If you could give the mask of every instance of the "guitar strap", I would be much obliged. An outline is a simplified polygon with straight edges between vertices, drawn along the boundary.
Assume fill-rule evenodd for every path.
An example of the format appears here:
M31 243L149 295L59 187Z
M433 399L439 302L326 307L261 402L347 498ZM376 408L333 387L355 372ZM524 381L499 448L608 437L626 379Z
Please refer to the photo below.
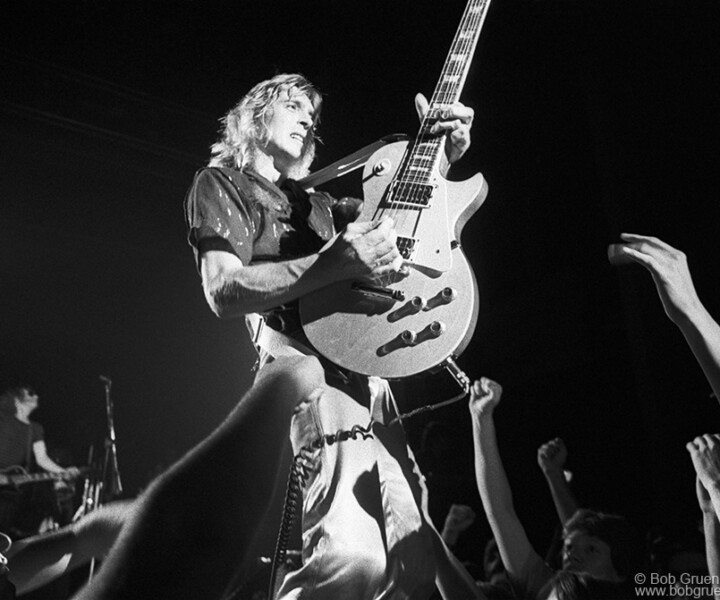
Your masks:
M262 316L256 313L246 314L246 324L256 349L261 350L271 356L275 357L295 355L311 355L318 356L317 353L300 342L282 333L277 331L266 325L265 320Z
M253 372L264 365L268 357L272 357L310 355L317 357L323 364L325 369L330 371L346 384L350 382L350 377L347 372L328 361L313 349L295 339L273 329L266 324L264 317L256 313L252 313L245 316L246 320L246 325L250 333L252 341L258 354L258 359L253 367Z
M345 175L355 170L363 167L372 154L385 145L392 142L409 140L408 136L404 134L392 134L381 138L375 142L366 146L347 156L305 177L297 182L303 189L309 189Z

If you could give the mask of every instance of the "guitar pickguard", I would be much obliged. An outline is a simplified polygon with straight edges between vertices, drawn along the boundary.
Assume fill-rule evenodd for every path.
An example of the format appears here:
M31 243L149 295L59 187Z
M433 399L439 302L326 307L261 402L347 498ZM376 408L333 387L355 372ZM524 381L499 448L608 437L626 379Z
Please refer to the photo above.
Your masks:
M411 261L425 268L438 273L448 271L452 266L452 256L450 250L451 240L448 219L448 207L445 181L438 175L428 184L423 185L419 193L426 202L405 202L403 197L396 193L391 184L405 153L406 143L400 142L386 146L374 154L365 167L363 175L364 205L360 220L376 220L385 215L392 217L399 238L414 240Z

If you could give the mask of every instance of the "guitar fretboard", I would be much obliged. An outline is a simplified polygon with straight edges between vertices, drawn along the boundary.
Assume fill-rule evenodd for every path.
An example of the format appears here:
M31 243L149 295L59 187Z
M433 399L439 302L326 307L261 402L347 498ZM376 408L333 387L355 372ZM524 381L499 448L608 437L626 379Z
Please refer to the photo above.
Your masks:
M396 177L396 190L427 183L442 152L444 138L430 133L430 129L441 117L441 107L458 101L463 88L486 15L490 0L469 0L445 61L440 77L430 101L428 112L423 119L412 150L407 156ZM418 201L415 194L410 198L402 197L401 201L422 205L422 200Z

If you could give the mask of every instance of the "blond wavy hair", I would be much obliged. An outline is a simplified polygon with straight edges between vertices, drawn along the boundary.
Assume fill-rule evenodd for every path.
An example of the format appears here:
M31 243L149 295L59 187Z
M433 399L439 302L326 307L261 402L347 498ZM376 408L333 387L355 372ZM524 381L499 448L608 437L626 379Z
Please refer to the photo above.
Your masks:
M293 178L301 178L307 174L315 155L316 140L315 127L319 121L322 98L319 90L300 74L279 74L254 86L221 120L222 126L220 139L211 146L211 158L208 166L220 167L241 168L251 162L268 140L268 124L272 116L272 106L285 91L291 98L297 94L306 94L315 110L311 132L306 137L302 155L290 174Z

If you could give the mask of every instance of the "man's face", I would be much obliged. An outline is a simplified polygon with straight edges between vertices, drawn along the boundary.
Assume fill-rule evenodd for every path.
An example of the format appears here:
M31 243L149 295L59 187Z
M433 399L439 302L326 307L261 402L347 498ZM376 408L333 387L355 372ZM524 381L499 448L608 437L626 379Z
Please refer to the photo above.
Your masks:
M312 134L313 120L315 109L307 95L291 89L282 92L272 106L270 119L267 126L268 132L268 141L265 149L267 154L271 155L280 166L293 164L300 160Z
M27 390L23 390L23 395L16 400L16 406L19 413L21 412L26 415L30 414L37 408L38 404L38 395L29 393Z
M578 531L573 531L564 539L563 554L563 569L575 572L583 572L599 579L617 581L621 580L612 563L610 546L605 542L597 538Z

